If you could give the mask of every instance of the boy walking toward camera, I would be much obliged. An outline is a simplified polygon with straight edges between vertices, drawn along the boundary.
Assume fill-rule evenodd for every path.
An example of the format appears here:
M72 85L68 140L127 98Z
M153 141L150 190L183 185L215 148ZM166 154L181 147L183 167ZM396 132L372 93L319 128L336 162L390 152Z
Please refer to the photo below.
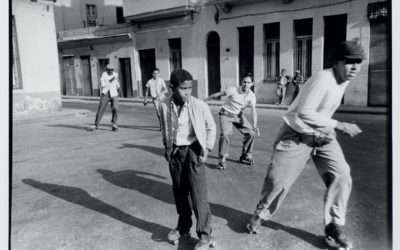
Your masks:
M188 238L192 222L192 209L197 220L196 230L199 240L195 247L196 250L206 249L213 244L213 239L211 235L211 214L207 196L207 188L205 170L205 164L208 154L214 146L216 133L216 126L210 110L207 104L201 100L191 96L193 79L190 73L184 70L178 70L171 73L170 82L173 95L160 103L160 113L163 142L165 149L165 157L169 164L170 173L172 178L173 190L178 216L178 220L177 227L168 234L168 241L175 243L181 238Z
M332 119L333 114L339 106L346 88L350 82L359 73L361 63L364 58L364 53L360 45L353 41L341 43L336 54L337 58L332 68L323 70L312 76L300 90L299 96L295 100L283 118L284 121L277 136L271 161L264 183L260 200L252 217L247 225L248 233L256 233L262 219L270 219L276 212L282 203L292 185L304 168L310 157L314 162L327 188L325 198L324 218L326 241L330 247L350 249L352 244L346 237L343 231L348 200L351 192L352 182L349 165L345 159L343 152L336 138L335 129L353 137L362 132L357 125Z

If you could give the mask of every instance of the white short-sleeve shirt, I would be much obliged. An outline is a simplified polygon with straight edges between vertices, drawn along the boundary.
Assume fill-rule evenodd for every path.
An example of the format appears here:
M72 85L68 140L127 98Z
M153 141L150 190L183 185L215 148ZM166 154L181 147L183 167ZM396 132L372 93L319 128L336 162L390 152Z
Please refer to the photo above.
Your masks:
M152 78L147 82L146 87L149 88L150 88L150 95L154 98L159 97L161 96L161 92L163 89L167 90L166 84L162 78L152 79L154 78Z
M256 105L256 97L253 91L249 90L249 92L245 93L240 93L237 87L231 86L233 87L228 87L225 91L227 97L222 107L226 110L234 114L238 114L245 108L249 106L253 107L254 106Z

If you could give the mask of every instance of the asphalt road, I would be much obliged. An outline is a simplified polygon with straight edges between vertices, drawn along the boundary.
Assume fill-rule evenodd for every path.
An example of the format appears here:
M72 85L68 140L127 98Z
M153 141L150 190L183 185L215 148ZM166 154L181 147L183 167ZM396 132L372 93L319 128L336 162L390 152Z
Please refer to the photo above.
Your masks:
M174 205L168 168L163 157L163 149L155 115L151 105L122 105L119 118L120 131L116 133L110 130L109 122L111 118L109 111L103 117L101 129L90 133L85 128L94 121L94 112L87 116L52 117L16 123L13 128L11 243L12 249L52 249L192 249L196 242L194 238L174 246L166 242L166 234L175 226L177 217ZM213 219L214 234L217 240L217 249L327 249L322 240L323 230L323 198L325 187L312 162L308 165L292 188L281 208L271 222L264 223L260 235L249 235L245 233L244 226L256 204L271 154L271 147L284 111L259 109L261 136L255 139L255 168L245 168L236 162L241 148L241 138L237 133L233 138L232 158L226 171L217 171L217 145L211 154L207 166L208 190ZM346 157L352 168L353 188L349 204L346 230L356 249L390 249L388 216L389 198L389 174L387 117L383 115L370 115L340 114L334 117L340 120L356 122L364 132L353 139L339 135ZM96 103L64 103L64 107L96 110ZM217 107L213 107L213 114L217 114Z

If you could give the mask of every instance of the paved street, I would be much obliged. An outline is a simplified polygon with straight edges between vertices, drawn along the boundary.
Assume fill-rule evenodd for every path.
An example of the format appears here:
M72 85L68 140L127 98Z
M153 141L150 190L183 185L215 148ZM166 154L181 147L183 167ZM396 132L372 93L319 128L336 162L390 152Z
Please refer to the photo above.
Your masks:
M177 217L174 205L168 168L163 156L163 149L155 115L151 105L145 106L137 105L122 106L119 119L120 131L116 133L110 130L109 122L112 116L107 110L100 130L89 132L85 128L94 121L94 112L87 116L82 115L17 122L13 128L13 146L11 238L12 249L20 250L91 249L193 249L196 239L183 242L178 246L173 246L166 242L166 234L175 226ZM323 233L323 224L322 220L324 185L312 163L308 165L292 188L281 208L272 221L264 223L260 235L249 235L244 232L244 226L256 204L271 154L271 148L283 111L259 109L261 136L255 140L255 168L245 168L236 162L241 148L241 139L238 134L233 137L232 159L226 171L216 170L217 145L212 153L207 165L208 191L213 218L214 234L217 240L217 249L237 250L248 249L326 249L321 237ZM388 176L387 117L383 115L370 115L340 114L335 117L344 121L355 121L365 132L353 139L338 136L352 169L353 189L348 209L347 233L353 240L354 249L369 249L373 250L388 249ZM97 104L81 104L67 103L68 108L85 108L94 111ZM212 107L216 119L218 108Z

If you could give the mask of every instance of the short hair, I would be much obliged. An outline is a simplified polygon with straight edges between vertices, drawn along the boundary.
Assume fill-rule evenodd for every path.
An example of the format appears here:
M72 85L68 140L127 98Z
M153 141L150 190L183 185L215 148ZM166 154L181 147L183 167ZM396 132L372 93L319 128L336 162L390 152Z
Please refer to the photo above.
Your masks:
M187 71L183 69L179 69L172 72L170 78L170 83L172 87L172 88L177 87L182 83L185 81L189 81L193 80L193 78L191 74Z
M160 72L159 68L155 67L153 70L153 72L156 71Z

